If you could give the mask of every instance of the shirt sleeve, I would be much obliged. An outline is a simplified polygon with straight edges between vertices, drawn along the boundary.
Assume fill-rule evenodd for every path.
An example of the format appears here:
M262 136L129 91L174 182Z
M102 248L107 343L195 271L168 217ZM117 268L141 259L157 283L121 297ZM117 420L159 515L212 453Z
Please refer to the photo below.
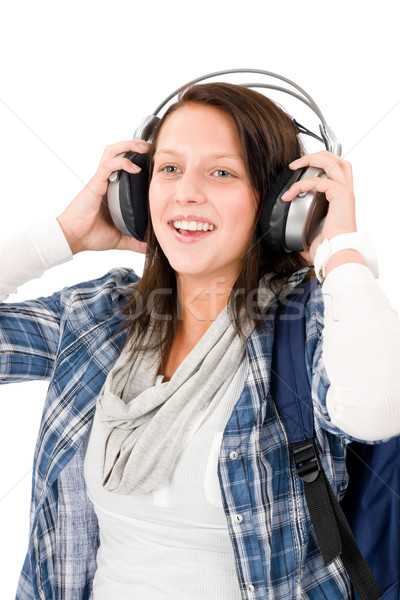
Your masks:
M12 304L0 303L0 383L5 383L41 379L50 379L58 349L60 330L60 294L58 293L50 297ZM9 239L0 243L0 296L3 301L22 284L41 275L46 269L69 260L72 254L57 220L51 219Z
M318 398L317 413L323 427L335 433L342 432L346 438L367 441L378 441L400 433L400 330L400 320L368 268L358 264L345 264L331 271L322 286L323 308L324 315L321 339L317 346L314 358L313 395Z
M7 240L0 242L0 301L4 301L11 293L15 293L20 286L32 279L40 277L48 269L72 259L72 253L56 217L36 225L29 229Z

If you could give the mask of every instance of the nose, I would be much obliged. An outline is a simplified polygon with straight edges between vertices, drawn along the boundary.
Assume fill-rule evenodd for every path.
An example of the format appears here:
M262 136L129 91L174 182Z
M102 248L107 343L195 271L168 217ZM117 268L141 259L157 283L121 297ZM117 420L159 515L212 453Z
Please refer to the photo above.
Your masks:
M206 198L204 190L204 182L198 172L193 168L187 168L179 179L175 193L175 201L179 204L183 205L194 202L195 203L201 203L205 202Z

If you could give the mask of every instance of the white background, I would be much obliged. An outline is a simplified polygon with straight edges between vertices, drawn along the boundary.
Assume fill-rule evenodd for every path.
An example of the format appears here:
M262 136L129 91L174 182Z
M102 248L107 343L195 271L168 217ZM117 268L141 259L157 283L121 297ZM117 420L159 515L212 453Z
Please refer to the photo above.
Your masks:
M69 1L4 2L0 11L0 143L1 197L0 238L5 238L41 220L57 215L93 175L105 145L131 137L138 123L171 91L198 75L225 68L251 67L269 70L289 77L305 88L318 103L343 146L343 154L353 165L359 230L372 232L380 257L381 284L397 312L400 306L397 257L399 188L398 180L400 105L398 22L396 2L301 1L229 0L195 3L184 1ZM46 386L43 382L1 387L0 396L0 448L2 465L0 482L1 598L13 598L27 543L31 462ZM113 251L106 253L86 253L25 286L11 301L47 294L75 282L99 276L114 266L130 266L141 272L143 261L141 256ZM279 101L304 124L317 131L317 122L312 113L280 96Z

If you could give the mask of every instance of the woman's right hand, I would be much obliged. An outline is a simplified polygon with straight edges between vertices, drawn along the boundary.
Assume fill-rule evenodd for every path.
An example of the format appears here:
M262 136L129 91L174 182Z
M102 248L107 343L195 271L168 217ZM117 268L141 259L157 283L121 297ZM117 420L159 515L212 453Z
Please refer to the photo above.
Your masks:
M108 208L106 195L108 184L108 179L112 172L123 169L129 173L138 173L140 168L132 163L129 159L116 156L129 151L143 153L148 151L149 145L145 140L133 140L117 143L106 147L95 175L77 196L57 218L73 254L87 250L93 250L97 251L111 249L131 250L137 252L146 253L146 244L124 234L116 227L111 218Z

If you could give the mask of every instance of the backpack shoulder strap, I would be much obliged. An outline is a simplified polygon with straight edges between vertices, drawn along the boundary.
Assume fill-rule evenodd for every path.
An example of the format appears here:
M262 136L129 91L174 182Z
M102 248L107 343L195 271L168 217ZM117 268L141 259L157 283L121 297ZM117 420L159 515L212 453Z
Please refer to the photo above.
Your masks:
M324 562L327 565L340 556L352 583L361 600L376 600L382 596L382 592L361 552L358 547L347 520L322 468L315 440L312 398L305 357L306 334L305 329L305 307L312 291L317 284L316 279L302 283L294 289L292 294L279 303L276 315L271 375L271 390L276 407L284 425L291 448L293 461L298 475L303 482L306 499L311 519Z
M305 319L305 308L312 291L317 285L317 280L312 280L299 284L289 296L280 301L276 315L272 366L273 376L271 382L271 388L273 396L291 444L314 437L314 424L310 387L305 361L305 346L306 342Z

